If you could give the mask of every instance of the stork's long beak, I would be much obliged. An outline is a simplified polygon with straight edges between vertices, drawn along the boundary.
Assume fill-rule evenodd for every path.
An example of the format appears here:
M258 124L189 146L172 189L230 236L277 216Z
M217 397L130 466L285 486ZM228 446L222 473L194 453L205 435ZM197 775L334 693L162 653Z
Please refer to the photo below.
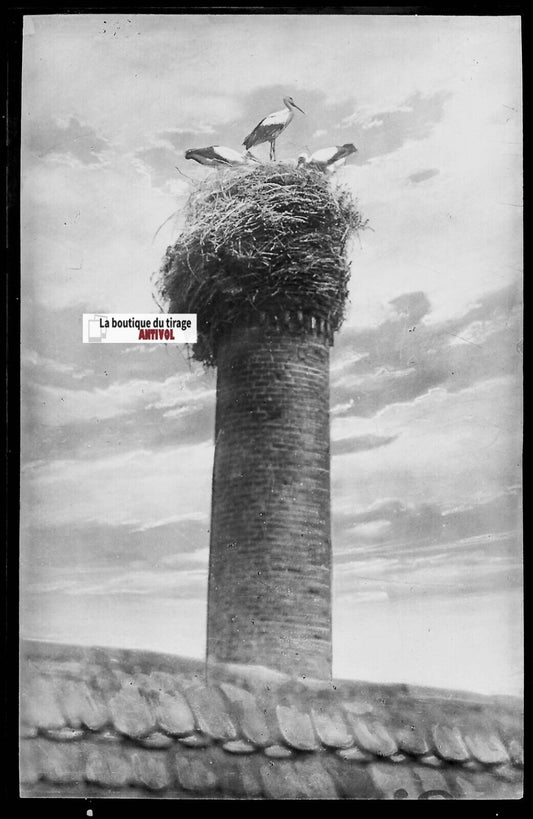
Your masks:
M299 111L305 115L305 111L298 106L294 103L293 102L293 106L299 110Z

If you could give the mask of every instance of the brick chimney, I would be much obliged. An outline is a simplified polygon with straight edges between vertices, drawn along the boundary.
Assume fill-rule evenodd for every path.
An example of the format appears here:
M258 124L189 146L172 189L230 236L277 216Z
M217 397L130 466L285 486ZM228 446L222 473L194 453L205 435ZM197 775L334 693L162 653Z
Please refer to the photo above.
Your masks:
M301 314L284 314L282 319L262 314L259 321L235 326L219 341L217 357L218 374L210 552L207 642L207 661L261 664L288 673L328 679L331 675L331 554L330 509L329 374L330 328L326 321Z
M219 662L261 665L293 675L330 679L332 666L329 398L329 349L343 320L350 272L346 247L352 233L366 226L350 193L318 171L269 162L252 169L231 170L198 186L191 194L185 212L184 229L172 247L167 248L160 271L158 296L170 305L170 312L197 312L199 338L191 353L196 360L217 368L217 397L211 521L207 632L207 667L214 674Z

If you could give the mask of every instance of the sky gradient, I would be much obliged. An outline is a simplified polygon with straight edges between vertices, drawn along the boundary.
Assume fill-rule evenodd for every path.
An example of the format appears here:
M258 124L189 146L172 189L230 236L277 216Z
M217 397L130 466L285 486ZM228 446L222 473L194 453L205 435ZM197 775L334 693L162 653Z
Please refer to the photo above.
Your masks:
M24 637L148 648L202 657L205 646L208 541L216 376L191 361L179 345L82 345L82 312L156 312L150 278L180 227L184 205L192 184L212 172L183 159L186 148L219 144L238 149L246 134L289 93L303 109L277 143L278 159L295 158L300 152L352 141L359 150L336 178L353 190L371 227L352 240L350 305L331 357L332 496L334 569L334 674L360 679L409 682L512 694L521 690L521 596L522 160L520 19L515 17L140 15L73 15L26 16L24 34L22 132L22 377L21 626Z

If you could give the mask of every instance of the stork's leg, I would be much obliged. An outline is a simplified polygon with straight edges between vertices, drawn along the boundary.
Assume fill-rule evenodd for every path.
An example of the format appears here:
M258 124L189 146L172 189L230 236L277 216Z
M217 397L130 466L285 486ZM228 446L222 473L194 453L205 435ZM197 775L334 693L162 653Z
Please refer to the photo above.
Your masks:
M274 139L271 143L270 141L270 159L271 161L275 161L275 141Z

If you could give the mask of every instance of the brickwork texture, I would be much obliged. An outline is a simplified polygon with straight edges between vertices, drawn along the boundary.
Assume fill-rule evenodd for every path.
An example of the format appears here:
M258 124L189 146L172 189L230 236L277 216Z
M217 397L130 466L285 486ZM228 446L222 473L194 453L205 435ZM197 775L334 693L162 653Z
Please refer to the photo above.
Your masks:
M329 413L329 338L311 322L296 328L267 325L234 327L219 343L217 358L218 372L209 579L207 657L208 661L262 664L288 673L328 679L331 675L331 561Z

